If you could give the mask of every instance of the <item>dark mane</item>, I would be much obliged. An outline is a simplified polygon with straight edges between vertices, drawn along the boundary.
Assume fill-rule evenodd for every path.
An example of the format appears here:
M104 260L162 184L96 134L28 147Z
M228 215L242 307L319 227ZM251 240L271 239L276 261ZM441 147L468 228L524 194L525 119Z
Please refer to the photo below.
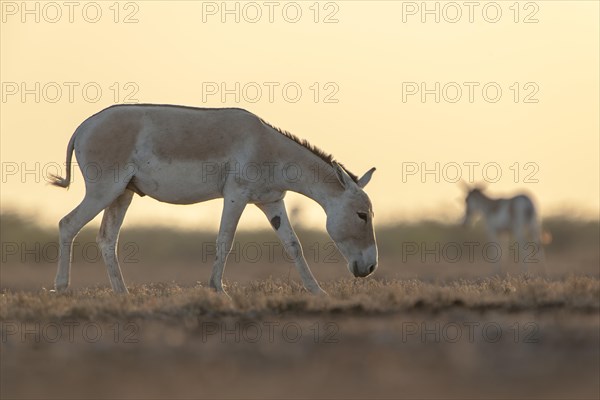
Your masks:
M333 155L328 153L324 151L318 147L310 143L305 139L300 138L297 136L287 131L273 125L261 118L260 117L261 122L273 129L284 136L302 146L314 154L327 163L332 166L334 162L341 166L346 173L351 177L354 182L358 182L358 176L353 173L346 168L343 164L338 161L334 159Z

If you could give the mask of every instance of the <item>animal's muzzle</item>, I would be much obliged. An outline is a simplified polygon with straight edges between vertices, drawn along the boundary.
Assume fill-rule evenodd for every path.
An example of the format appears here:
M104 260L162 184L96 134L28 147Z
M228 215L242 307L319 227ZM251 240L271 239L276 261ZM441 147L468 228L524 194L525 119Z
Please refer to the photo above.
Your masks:
M362 270L358 267L358 263L357 262L353 262L352 267L352 271L355 277L358 277L363 278L368 276L374 272L376 268L377 264L372 264L366 268L362 269Z

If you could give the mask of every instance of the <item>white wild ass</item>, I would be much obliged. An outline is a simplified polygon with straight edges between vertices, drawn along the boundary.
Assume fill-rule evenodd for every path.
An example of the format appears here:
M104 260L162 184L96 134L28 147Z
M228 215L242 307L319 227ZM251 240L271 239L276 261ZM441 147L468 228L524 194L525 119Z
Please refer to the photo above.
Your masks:
M541 229L534 204L530 197L522 194L509 198L490 198L484 193L482 188L465 186L467 193L465 201L466 208L463 226L467 226L476 214L480 214L483 219L489 242L499 245L498 241L500 234L506 233L513 236L516 245L511 249L516 259L520 264L543 261L543 253L541 233Z
M66 188L70 185L72 155L74 151L85 181L86 193L83 201L60 221L60 254L55 286L56 290L64 290L69 286L72 242L79 231L104 209L97 241L107 268L112 288L116 293L127 293L116 254L118 233L135 191L140 196L147 195L159 201L175 204L191 204L218 198L224 199L215 259L209 285L218 292L224 292L222 278L227 257L231 249L238 222L246 204L255 204L264 212L289 255L294 261L306 289L315 294L325 294L309 269L297 237L288 219L283 199L287 191L298 192L314 200L323 207L327 216L326 229L347 261L349 270L357 277L366 277L376 270L378 260L371 201L363 189L370 180L375 168L371 169L359 179L325 153L293 135L278 129L246 110L233 108L213 109L166 105L118 105L107 108L85 120L76 130L67 145L67 178L54 177L54 185Z

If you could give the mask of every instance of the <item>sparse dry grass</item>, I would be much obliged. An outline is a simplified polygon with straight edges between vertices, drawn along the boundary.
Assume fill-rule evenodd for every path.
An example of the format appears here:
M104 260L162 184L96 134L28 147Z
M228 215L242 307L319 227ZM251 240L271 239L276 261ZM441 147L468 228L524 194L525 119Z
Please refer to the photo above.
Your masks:
M116 296L107 288L80 289L66 294L4 291L1 296L0 321L2 328L0 391L3 398L428 398L598 398L599 390L599 279L574 276L559 282L524 276L451 281L439 283L416 280L342 280L323 284L330 297L313 297L296 284L271 279L244 284L229 284L230 300L203 287L182 287L172 283L134 286L128 296ZM291 325L302 333L299 341L286 339L282 326ZM88 340L84 334L86 324L103 333L100 341ZM491 339L483 327L492 326L491 337L501 331L501 340ZM75 323L74 340L70 339L65 326ZM60 341L51 339L57 326L62 327ZM272 341L266 326L276 326ZM475 327L471 340L468 326ZM461 338L454 340L457 328Z
M455 308L461 308L478 311L500 311L513 312L526 311L565 310L571 312L596 313L600 310L600 282L597 278L573 276L564 280L555 281L523 275L503 278L497 277L472 280L457 280L443 283L427 282L414 279L407 280L347 279L325 283L324 288L330 295L326 297L316 297L309 294L297 283L289 283L273 279L252 282L246 286L234 283L227 285L231 300L199 285L192 287L181 287L173 283L163 283L131 287L129 295L114 295L109 288L96 288L77 290L64 294L58 294L44 290L37 292L13 292L6 289L0 298L0 320L43 320L41 321L68 319L99 320L184 318L206 315L217 316L266 316L284 313L296 315L338 313L350 315L379 314L413 311L424 311L435 312Z

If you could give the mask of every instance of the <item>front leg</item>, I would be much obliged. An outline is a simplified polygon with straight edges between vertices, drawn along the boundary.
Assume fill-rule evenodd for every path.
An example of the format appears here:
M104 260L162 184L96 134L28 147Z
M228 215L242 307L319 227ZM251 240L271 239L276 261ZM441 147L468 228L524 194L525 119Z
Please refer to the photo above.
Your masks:
M305 288L314 294L326 295L326 293L320 286L310 270L308 265L304 257L301 245L289 221L283 200L279 200L275 202L256 205L265 213L278 237L282 243L287 253L294 262L303 282Z
M502 253L503 252L502 248L502 244L499 238L498 232L495 229L489 228L487 230L488 244L494 244L494 245L498 252L497 257L490 259L487 258L490 255L484 254L486 261L491 262L492 266L493 266L494 274L501 275L502 271L503 260Z
M209 286L214 289L219 293L225 293L222 283L222 278L227 258L231 250L237 226L242 213L247 203L246 201L235 198L231 198L225 197L219 231L217 239L216 258L214 262L211 276Z

